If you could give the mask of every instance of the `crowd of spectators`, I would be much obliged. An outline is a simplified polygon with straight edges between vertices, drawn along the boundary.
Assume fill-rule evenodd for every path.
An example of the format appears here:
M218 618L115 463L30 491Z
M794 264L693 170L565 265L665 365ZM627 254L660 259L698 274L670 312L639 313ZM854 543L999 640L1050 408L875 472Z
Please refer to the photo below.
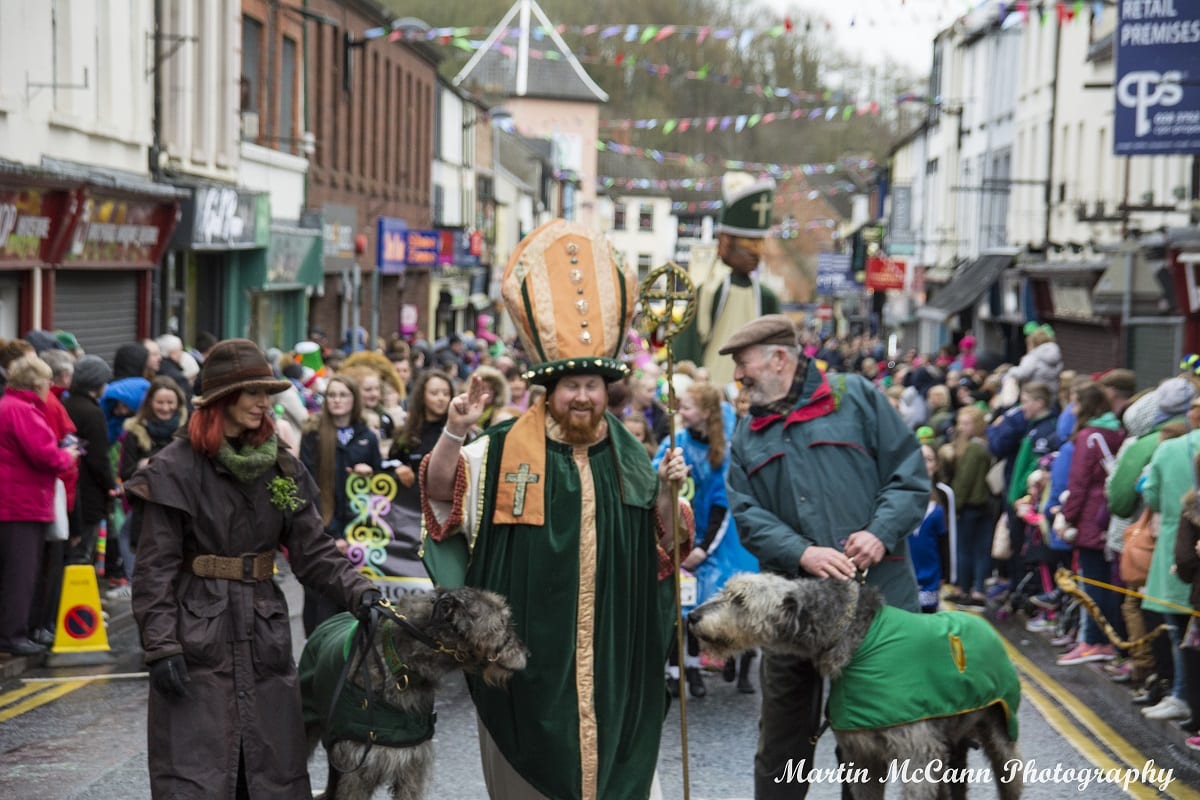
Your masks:
M984 358L969 334L928 356L889 353L878 339L863 336L840 339L801 332L803 352L825 371L861 373L886 395L923 446L934 491L913 554L926 611L950 603L969 608L996 608L1027 615L1027 627L1062 647L1058 665L1098 663L1113 680L1127 684L1148 718L1177 720L1200 748L1200 631L1191 612L1200 596L1200 514L1196 504L1200 358L1184 356L1178 374L1147 388L1130 369L1078 375L1068 368L1050 325L1028 324L1024 356L1015 365ZM0 651L31 652L51 644L62 565L102 562L106 602L126 597L137 541L121 498L121 484L186 426L200 363L217 339L202 333L191 350L173 334L120 347L112 364L84 352L70 335L36 331L0 344L0 376L8 385L0 412L0 460L7 484L37 488L0 502ZM420 462L443 430L449 401L471 375L480 374L491 387L493 400L477 427L504 424L523 413L542 391L524 379L527 362L517 343L453 334L434 342L392 338L373 348L344 353L316 329L289 351L268 350L268 359L292 387L274 398L280 438L314 475L328 535L343 540L349 519L345 475L390 471L397 483L395 535L418 547L420 539ZM669 388L657 352L630 352L631 375L609 386L609 410L641 441L652 458L670 433L669 397L676 396L696 419L723 419L727 436L748 407L735 385L710 387L707 371L689 362L677 365ZM1118 649L1089 614L1077 614L1052 579L1056 568L1069 567L1121 638L1132 641L1163 623L1169 633L1143 646ZM60 544L42 534L55 520L55 480L64 486L70 536ZM307 631L337 609L309 596L304 620ZM1138 570L1124 543L1142 533L1148 564ZM1143 591L1146 598L1124 597L1109 586ZM692 438L707 446L707 430L698 423ZM684 661L690 675L697 662L690 647ZM701 547L688 566L696 568L706 555ZM690 410L702 401L707 414Z

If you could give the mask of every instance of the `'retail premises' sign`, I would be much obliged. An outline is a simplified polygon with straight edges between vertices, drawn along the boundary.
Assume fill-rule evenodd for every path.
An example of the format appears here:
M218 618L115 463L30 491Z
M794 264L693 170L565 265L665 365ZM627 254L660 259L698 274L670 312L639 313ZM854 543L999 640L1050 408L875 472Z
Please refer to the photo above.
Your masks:
M1119 0L1116 58L1117 74L1116 86L1114 151L1118 155L1200 154L1200 3L1195 0Z

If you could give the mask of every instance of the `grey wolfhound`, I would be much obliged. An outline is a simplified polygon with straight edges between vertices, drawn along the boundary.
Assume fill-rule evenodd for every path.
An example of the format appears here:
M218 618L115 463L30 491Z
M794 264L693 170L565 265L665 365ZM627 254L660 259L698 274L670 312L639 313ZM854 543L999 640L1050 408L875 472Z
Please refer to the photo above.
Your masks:
M329 771L325 800L368 800L379 786L387 786L397 800L417 800L424 796L432 767L433 708L437 684L444 675L460 668L480 676L491 685L501 685L526 665L527 651L514 632L507 603L497 594L473 588L440 589L405 595L362 631L353 616L341 613L321 624L307 641L300 663L301 686L310 754L320 740L328 753Z
M904 798L965 797L968 780L994 780L1002 800L1018 798L1022 790L1016 745L1016 715L1020 692L1018 677L997 633L984 619L965 612L918 614L887 607L877 591L854 582L825 579L790 580L773 574L735 575L720 593L691 612L688 624L707 650L719 657L757 647L807 658L831 684L826 713L847 766L860 770L848 785L854 798L882 798L889 781L904 781ZM979 743L991 764L990 774L967 769L967 754L973 743Z

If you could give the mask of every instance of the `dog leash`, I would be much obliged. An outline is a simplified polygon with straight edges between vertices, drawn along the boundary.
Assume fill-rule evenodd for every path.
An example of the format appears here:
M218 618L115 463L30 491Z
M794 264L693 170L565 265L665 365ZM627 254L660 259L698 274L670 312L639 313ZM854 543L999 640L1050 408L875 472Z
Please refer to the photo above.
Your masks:
M381 598L371 609L367 622L358 621L348 656L342 667L333 692L325 726L326 731L331 729L338 701L350 673L350 667L358 653L362 654L359 666L365 695L361 709L365 712L368 731L366 747L358 763L353 768L345 769L334 763L332 752L328 753L330 765L339 773L346 774L355 772L364 765L376 740L373 719L373 710L377 697L372 682L367 658L374 649L372 644L384 617L389 619L417 641L438 653L452 656L461 664L466 658L460 651L447 649L442 642L433 638L418 628L404 615L397 612L387 598ZM408 689L408 676L406 671L402 673L403 685L397 684L402 692ZM381 663L385 672L396 674L386 660L381 657ZM437 616L442 598L435 601L432 616ZM407 666L401 663L400 667L407 670Z
M330 766L339 773L346 774L358 771L365 763L376 739L373 722L373 708L375 696L367 660L376 627L376 608L373 607L367 624L359 621L352 636L352 644L348 655L342 667L333 692L325 724L325 731L331 731L339 699L349 674L351 665L354 661L357 653L361 652L360 669L363 678L365 695L362 708L366 712L368 733L366 747L358 763L350 769L345 769L335 763L331 747L327 753Z

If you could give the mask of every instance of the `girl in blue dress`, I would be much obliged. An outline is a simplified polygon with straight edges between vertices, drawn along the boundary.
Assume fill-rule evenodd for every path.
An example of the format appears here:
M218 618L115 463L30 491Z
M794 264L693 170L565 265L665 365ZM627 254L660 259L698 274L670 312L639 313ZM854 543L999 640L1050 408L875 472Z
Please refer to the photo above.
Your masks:
M688 387L679 397L676 419L680 429L674 445L683 450L690 472L681 494L692 506L696 523L696 544L682 563L683 568L694 573L697 586L696 599L699 604L719 592L729 577L738 572L758 572L758 562L741 546L732 517L729 513L725 487L729 461L729 442L736 419L732 407L722 401L719 390L707 383L696 383ZM699 642L689 633L684 665L690 694L698 697L707 694L700 671ZM738 689L748 693L755 691L749 681L749 666L755 652L749 651L739 658ZM669 685L673 692L678 692L677 656L672 654L674 665L668 667ZM669 445L669 439L663 440L653 461L656 468Z

